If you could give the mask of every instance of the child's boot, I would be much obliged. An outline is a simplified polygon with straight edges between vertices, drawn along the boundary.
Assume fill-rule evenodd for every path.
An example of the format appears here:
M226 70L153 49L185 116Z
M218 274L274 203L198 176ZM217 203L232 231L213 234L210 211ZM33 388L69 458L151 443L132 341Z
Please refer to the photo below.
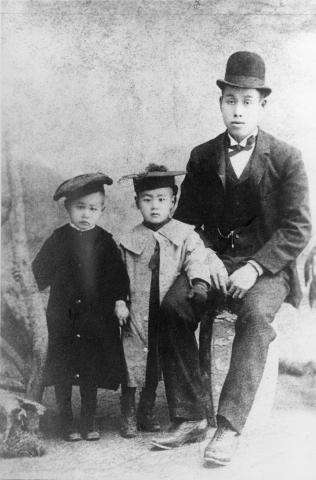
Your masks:
M100 439L100 435L96 427L95 419L95 415L97 406L97 385L87 382L83 382L80 384L81 404L81 429L83 438L88 441L96 441Z
M88 441L98 441L100 438L100 434L96 426L95 419L94 417L85 417L81 419L83 438Z
M121 435L126 438L134 438L137 434L137 426L135 408L135 388L125 387L121 397L121 415L122 413L121 422Z
M139 430L149 432L156 432L161 430L159 423L155 417L154 412L154 408L156 395L155 392L149 392L144 389L141 392L139 404L137 412L137 426Z
M72 384L60 384L55 386L55 395L60 417L60 428L63 439L70 442L74 442L78 441L82 439L80 434L77 430L73 420L73 417L71 404L71 400Z

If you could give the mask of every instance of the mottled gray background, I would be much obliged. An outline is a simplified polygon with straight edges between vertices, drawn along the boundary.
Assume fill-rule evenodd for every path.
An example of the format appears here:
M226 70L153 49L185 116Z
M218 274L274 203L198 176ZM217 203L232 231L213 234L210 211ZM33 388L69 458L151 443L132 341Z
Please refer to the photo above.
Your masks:
M2 121L4 156L10 151L22 163L29 236L32 250L64 219L63 209L53 204L52 195L59 182L69 177L88 171L103 170L116 180L122 175L142 168L150 161L166 163L170 167L185 168L191 148L221 132L223 127L218 106L219 91L215 84L216 79L224 75L226 59L234 51L244 49L256 51L265 58L267 70L267 82L273 89L262 126L273 134L301 148L312 184L316 179L316 95L316 2L312 0L273 0L261 1L225 0L212 1L174 0L120 0L18 1L2 1L3 70L2 77ZM120 186L116 184L108 189L108 207L102 222L116 235L139 218L133 204L133 192L129 185ZM316 195L312 192L315 218Z

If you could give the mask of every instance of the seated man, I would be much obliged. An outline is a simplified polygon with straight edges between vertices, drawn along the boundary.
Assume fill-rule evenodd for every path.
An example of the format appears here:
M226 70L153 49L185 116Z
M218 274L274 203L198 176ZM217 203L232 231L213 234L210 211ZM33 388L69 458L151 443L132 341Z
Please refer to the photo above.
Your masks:
M301 296L295 261L309 240L311 231L308 195L307 179L299 151L258 128L259 120L266 104L266 98L272 91L265 84L265 66L261 57L252 52L236 52L228 59L225 80L218 80L217 84L221 90L220 107L227 130L215 138L193 149L188 165L177 210L174 218L195 225L210 250L210 271L212 286L209 296L209 307L214 309L228 299L233 302L238 314L230 367L221 393L217 415L218 427L213 438L206 448L204 456L206 463L225 465L230 462L255 397L264 369L270 342L276 337L271 324L282 303L286 301L298 306ZM194 350L187 345L186 349L179 348L180 334L174 336L175 326L180 333L184 313L177 307L182 304L178 297L185 291L175 286L164 299L164 307L169 316L164 326L171 331L169 348L177 353L179 373L174 371L173 379L182 378L181 388L175 387L178 405L185 404L190 393L190 376L184 375L182 371L186 364L186 355ZM159 441L161 448L166 448L184 443L180 432L173 433ZM191 441L186 431L184 441ZM193 328L191 342L195 341Z

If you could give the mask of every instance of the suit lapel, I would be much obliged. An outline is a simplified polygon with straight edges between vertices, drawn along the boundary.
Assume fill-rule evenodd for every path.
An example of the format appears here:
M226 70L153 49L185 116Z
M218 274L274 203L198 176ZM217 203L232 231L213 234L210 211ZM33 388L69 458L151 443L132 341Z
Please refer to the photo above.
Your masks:
M251 168L250 177L254 185L255 185L257 188L267 167L270 151L270 147L265 135L263 131L259 129L256 145L252 155L251 163L252 161Z
M217 142L215 146L216 151L215 154L215 170L219 178L224 189L225 189L226 175L226 169L225 152L224 143L225 133L224 133L217 138Z

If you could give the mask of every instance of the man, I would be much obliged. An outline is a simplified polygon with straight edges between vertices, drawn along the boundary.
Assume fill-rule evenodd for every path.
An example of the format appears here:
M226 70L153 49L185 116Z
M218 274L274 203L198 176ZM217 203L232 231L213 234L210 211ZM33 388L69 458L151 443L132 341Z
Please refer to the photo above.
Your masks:
M276 337L271 324L282 303L286 301L298 306L301 296L295 261L309 240L311 228L307 194L307 179L299 151L258 128L260 118L265 108L267 96L272 92L265 84L265 66L261 56L250 52L236 52L229 58L224 80L218 80L217 84L221 90L220 107L226 131L217 137L193 149L188 165L175 218L181 221L194 224L210 250L210 275L213 288L209 292L210 317L215 316L215 307L229 301L238 314L230 367L221 393L217 415L217 430L205 450L204 458L206 463L224 465L230 462L254 400L263 372L270 342ZM175 288L165 299L165 308L169 315L169 323L165 321L165 328L171 329L176 321L180 332L182 312L178 311L179 296L185 294L184 289ZM161 447L174 446L191 440L186 428L185 434L177 430L160 442ZM180 360L178 364L179 371L185 365L186 352L179 348L179 338L170 338L170 348ZM186 388L184 384L177 391L179 405L186 401ZM207 326L201 325L201 335ZM192 334L192 349L194 349L194 339Z

